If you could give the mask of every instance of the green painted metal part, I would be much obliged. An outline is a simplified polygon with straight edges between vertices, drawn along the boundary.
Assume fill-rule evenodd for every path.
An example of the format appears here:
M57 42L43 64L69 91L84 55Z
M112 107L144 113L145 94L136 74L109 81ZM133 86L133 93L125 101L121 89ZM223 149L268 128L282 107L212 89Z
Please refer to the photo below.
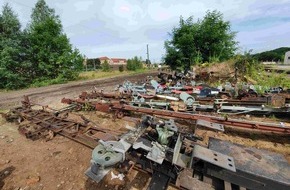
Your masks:
M93 162L105 168L113 165L121 161L122 161L123 156L122 153L120 153L108 148L101 144L97 145L99 146L96 146L92 153L92 158Z
M168 138L172 136L173 136L174 132L173 131L169 131L166 127L162 128L164 127L156 127L156 128L158 135L158 142L163 145L167 145L168 143Z

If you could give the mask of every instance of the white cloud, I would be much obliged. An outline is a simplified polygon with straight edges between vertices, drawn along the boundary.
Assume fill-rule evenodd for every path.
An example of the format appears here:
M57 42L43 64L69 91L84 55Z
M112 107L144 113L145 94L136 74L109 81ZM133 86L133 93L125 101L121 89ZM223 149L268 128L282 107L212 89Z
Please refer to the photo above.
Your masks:
M90 57L96 57L104 55L122 57L134 56L134 55L146 57L146 44L149 44L150 50L150 55L155 59L159 60L164 53L163 44L172 28L178 25L179 17L182 15L185 19L193 15L195 19L202 18L205 14L207 10L218 10L224 14L224 19L230 21L235 29L240 31L237 36L241 46L246 49L254 48L259 49L275 47L289 41L289 30L290 6L290 0L237 0L233 1L225 0L188 0L178 1L174 0L158 1L137 0L139 1L119 0L102 1L86 0L46 0L48 5L56 10L56 14L60 15L65 31L71 39L72 44L80 49L82 53ZM30 18L31 10L37 0L14 0L9 2L18 14L20 19L24 26L29 22ZM280 20L274 23L267 21L270 20ZM0 6L9 1L0 2ZM284 16L286 19L276 19Z
M82 1L76 2L72 5L76 8L74 9L79 12L86 11L88 10L90 6L94 4L94 1L90 0L92 1Z

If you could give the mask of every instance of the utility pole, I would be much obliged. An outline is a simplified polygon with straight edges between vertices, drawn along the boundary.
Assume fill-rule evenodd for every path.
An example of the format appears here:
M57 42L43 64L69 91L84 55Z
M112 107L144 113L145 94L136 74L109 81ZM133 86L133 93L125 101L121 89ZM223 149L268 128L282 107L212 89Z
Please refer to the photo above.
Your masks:
M149 45L147 43L147 57L146 64L150 65L148 64L150 64L149 55Z

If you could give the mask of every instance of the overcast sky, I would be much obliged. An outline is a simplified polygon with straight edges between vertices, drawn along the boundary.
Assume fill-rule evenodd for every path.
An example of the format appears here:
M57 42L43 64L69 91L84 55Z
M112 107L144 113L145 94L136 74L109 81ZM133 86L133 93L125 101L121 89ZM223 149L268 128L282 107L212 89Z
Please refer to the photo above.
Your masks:
M70 39L71 43L85 55L90 58L103 56L123 58L130 58L136 55L146 59L146 44L149 44L150 58L152 62L159 62L164 53L164 41L170 38L168 34L174 26L177 26L181 15L185 18L193 15L195 19L202 18L207 10L217 10L222 12L226 21L230 21L232 30L238 32L236 40L240 42L239 46L241 52L252 49L256 52L272 49L283 46L290 47L290 0L192 0L151 0L77 0L46 0L49 7L54 8L57 15L59 15L63 25L64 31ZM0 0L1 8L6 1L11 5L13 9L18 15L23 27L29 22L31 11L37 0Z

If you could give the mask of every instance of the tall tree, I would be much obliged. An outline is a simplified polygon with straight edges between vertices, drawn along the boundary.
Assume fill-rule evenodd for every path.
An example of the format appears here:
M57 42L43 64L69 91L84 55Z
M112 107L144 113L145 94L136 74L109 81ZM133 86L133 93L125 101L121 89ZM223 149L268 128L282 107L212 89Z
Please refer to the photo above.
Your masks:
M164 45L166 52L164 59L165 63L169 65L173 68L180 66L187 67L189 64L202 61L207 62L218 61L222 61L231 57L235 52L237 43L234 39L236 33L231 31L229 22L223 20L223 16L220 12L216 11L209 12L209 10L203 19L196 22L194 22L192 16L185 20L181 16L178 27L174 27L170 35L172 40L167 40Z
M16 89L17 88L24 87L27 83L27 79L25 70L26 68L26 64L22 57L22 49L21 42L23 35L21 31L21 26L17 16L8 4L5 4L2 9L2 13L0 16L0 79L1 83L0 84L0 88Z
M49 18L55 18L57 22L61 23L60 22L58 18L59 17L55 15L55 13L54 9L49 8L45 1L46 0L38 0L35 6L31 15L32 23L30 24L36 24L44 22Z
M27 31L29 35L29 41L30 47L29 49L30 59L33 65L34 72L33 73L33 78L37 78L37 80L42 80L51 79L59 77L66 79L73 79L76 75L77 68L81 68L82 57L76 49L74 51L67 37L63 32L62 24L59 18L55 13L53 9L49 8L44 0L38 0L38 1L32 11L31 18L32 19Z

